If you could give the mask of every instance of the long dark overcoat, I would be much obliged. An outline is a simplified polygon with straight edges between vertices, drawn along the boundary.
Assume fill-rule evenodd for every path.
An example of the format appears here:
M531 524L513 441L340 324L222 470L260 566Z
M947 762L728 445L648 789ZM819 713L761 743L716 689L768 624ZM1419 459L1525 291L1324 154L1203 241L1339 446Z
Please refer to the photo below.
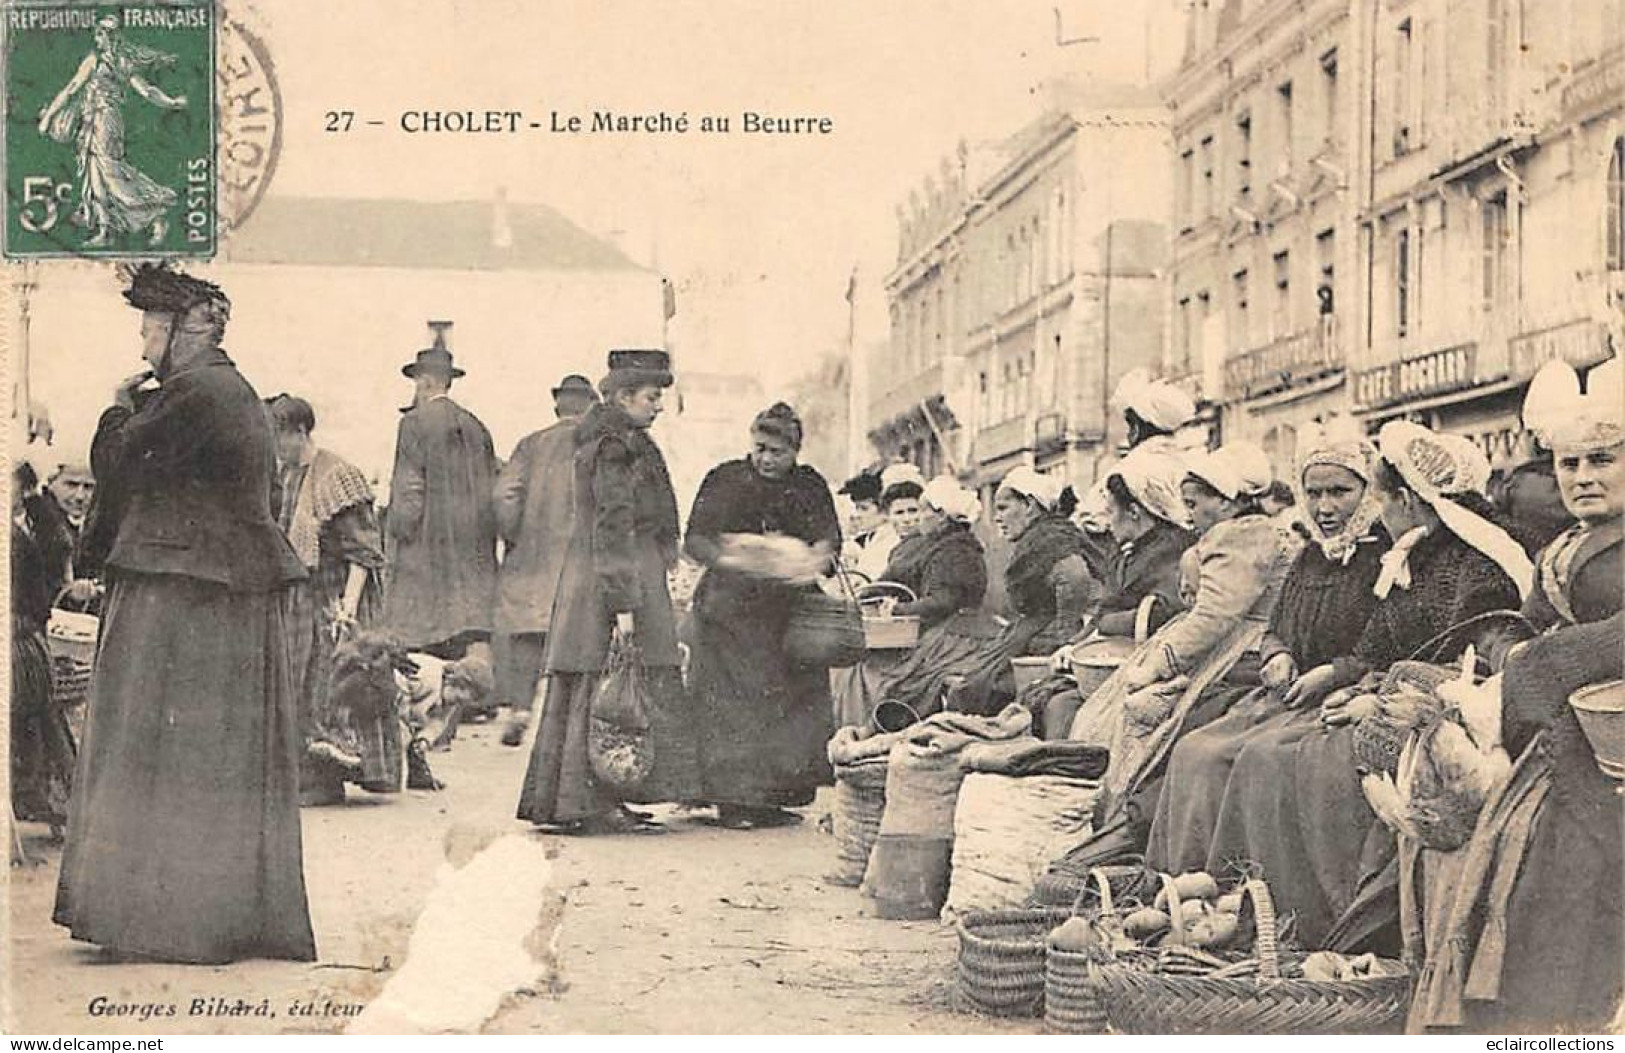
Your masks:
M574 472L575 523L554 602L547 667L551 672L601 672L618 612L634 613L637 641L645 666L679 666L675 620L667 584L667 571L676 564L679 526L676 500L664 459L655 442L618 407L598 405L589 411L576 429Z
M479 419L449 398L436 396L407 412L400 420L386 527L387 566L384 625L410 647L431 645L468 633L491 632L496 576L496 527L493 503L496 462L491 436Z

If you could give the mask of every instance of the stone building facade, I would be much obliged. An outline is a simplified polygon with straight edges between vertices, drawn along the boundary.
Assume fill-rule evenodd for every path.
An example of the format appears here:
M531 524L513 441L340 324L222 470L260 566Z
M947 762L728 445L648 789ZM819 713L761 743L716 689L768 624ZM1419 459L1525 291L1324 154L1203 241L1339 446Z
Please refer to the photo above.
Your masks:
M1164 342L1164 273L1169 199L1166 111L1145 89L1095 89L1055 107L992 153L972 157L967 150L945 164L902 214L898 265L884 283L892 320L892 345L872 363L869 437L882 457L899 456L917 463L929 474L950 471L982 490L989 507L992 488L1005 472L1022 463L1063 473L1075 484L1089 484L1122 437L1106 402L1116 382L1128 369L1159 365Z

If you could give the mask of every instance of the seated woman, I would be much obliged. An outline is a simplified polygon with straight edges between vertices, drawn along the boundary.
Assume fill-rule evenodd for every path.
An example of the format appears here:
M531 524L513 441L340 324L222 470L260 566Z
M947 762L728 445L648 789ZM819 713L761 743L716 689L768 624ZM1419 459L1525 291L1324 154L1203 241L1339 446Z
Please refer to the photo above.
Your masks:
M1180 556L1196 541L1179 488L1185 474L1185 462L1170 455L1139 449L1130 452L1104 480L1104 518L1119 548L1106 567L1101 591L1076 638L1053 653L1050 660L1055 672L1031 684L1022 692L1021 703L1034 714L1037 733L1048 739L1066 739L1079 706L1110 674L1102 667L1080 668L1075 661L1080 649L1101 650L1103 641L1118 640L1127 652L1138 633L1142 639L1183 608L1179 577Z
M1388 541L1378 522L1379 506L1371 483L1373 450L1361 435L1337 436L1324 434L1307 435L1299 457L1298 496L1313 543L1305 546L1289 571L1256 661L1242 661L1212 690L1230 695L1225 716L1179 740L1171 754L1146 853L1148 865L1173 873L1206 869L1220 806L1237 755L1255 733L1268 728L1306 723L1318 726L1318 713L1286 709L1281 698L1301 669L1310 669L1352 652L1376 598L1371 594Z
M1395 543L1383 559L1373 590L1376 600L1352 650L1300 674L1281 700L1289 710L1318 710L1317 718L1285 719L1254 731L1236 757L1206 856L1210 873L1232 872L1241 865L1256 866L1270 886L1279 910L1294 914L1299 942L1309 948L1395 951L1397 908L1393 836L1376 819L1361 791L1362 764L1356 760L1356 739L1362 739L1361 755L1370 758L1372 737L1357 735L1358 724L1377 710L1372 689L1380 673L1399 660L1451 661L1465 646L1456 628L1479 614L1518 606L1517 575L1527 582L1528 562L1521 549L1499 525L1482 491L1490 470L1482 452L1464 437L1438 434L1408 422L1391 422L1382 428L1373 482L1383 525Z
M949 478L938 478L926 487L923 494L924 513L918 535L919 543L901 550L901 558L890 563L884 579L908 586L918 596L915 601L896 604L891 613L920 617L922 634L916 649L882 679L877 697L903 703L922 716L938 710L946 677L964 674L993 636L979 610L988 582L984 550L970 529L980 516L981 504L974 494Z
M1621 678L1625 487L1625 416L1619 376L1604 365L1589 377L1590 395L1581 397L1572 370L1560 363L1543 367L1546 380L1564 381L1569 390L1548 393L1540 373L1531 385L1524 420L1548 440L1564 505L1580 521L1544 548L1522 613L1545 635L1513 650L1502 673L1502 743L1517 763L1502 795L1488 803L1471 841L1459 851L1447 886L1430 879L1423 905L1426 914L1424 960L1410 1022L1412 1031L1456 1026L1472 1033L1603 1032L1618 1010L1625 978L1625 803L1616 780L1605 775L1568 699L1577 688Z
M1077 504L1074 493L1060 480L1023 466L1007 474L995 495L995 522L1002 536L1014 544L1005 572L1005 591L1013 619L979 651L961 683L950 689L949 708L984 715L997 713L1017 695L1011 658L1049 654L1076 634L1093 599L1093 583L1083 556L1085 542L1081 531L1068 519Z
M1232 443L1193 461L1181 486L1185 504L1201 537L1184 558L1195 569L1190 609L1168 622L1090 697L1075 720L1070 738L1109 746L1113 755L1103 785L1105 799L1096 836L1098 849L1111 858L1144 850L1168 752L1180 736L1222 715L1233 694L1210 690L1262 642L1287 572L1298 552L1299 539L1280 530L1258 503L1273 479L1267 456L1252 444Z
M866 554L854 568L867 580L861 582L892 580L918 564L917 556L925 542L919 533L923 512L922 498L924 486L917 468L910 464L888 466L882 477L881 509L886 521L876 533L887 536L883 542L871 541L870 545L882 544L887 556L877 571L870 556ZM829 672L836 727L867 725L875 704L881 699L881 684L888 673L909 656L909 651L870 651L862 662L849 668L834 669Z

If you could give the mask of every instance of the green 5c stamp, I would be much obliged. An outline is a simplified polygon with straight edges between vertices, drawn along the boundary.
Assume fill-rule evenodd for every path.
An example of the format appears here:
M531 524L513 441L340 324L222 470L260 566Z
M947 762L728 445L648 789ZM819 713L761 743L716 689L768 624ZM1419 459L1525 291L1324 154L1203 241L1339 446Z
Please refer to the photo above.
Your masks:
M4 250L7 257L213 257L217 243L215 88L216 10L211 0L130 0L119 4L0 0L4 37Z

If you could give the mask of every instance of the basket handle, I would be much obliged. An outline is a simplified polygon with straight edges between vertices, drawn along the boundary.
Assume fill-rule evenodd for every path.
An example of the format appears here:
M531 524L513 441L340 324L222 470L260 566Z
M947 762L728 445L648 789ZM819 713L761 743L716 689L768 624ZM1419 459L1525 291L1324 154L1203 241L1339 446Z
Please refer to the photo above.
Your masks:
M1176 937L1177 945L1184 945L1185 929L1185 922L1183 904L1173 878L1169 873L1158 873L1167 901L1167 911L1170 921L1169 935Z
M1276 911L1267 885L1262 879L1254 878L1245 882L1241 889L1244 896L1253 900L1256 926L1256 956L1259 962L1259 974L1261 979L1276 980L1281 978L1278 944L1278 932Z
M918 597L914 590L904 583L883 580L860 585L857 590L860 602L867 602L877 599L883 599L885 593L897 593L906 596L906 602L917 602ZM864 595L871 592L875 595Z
M1090 881L1095 881L1102 913L1109 914L1115 910L1109 878L1101 867L1092 868L1074 900L1070 911L1075 917L1080 913L1084 899L1090 890Z

